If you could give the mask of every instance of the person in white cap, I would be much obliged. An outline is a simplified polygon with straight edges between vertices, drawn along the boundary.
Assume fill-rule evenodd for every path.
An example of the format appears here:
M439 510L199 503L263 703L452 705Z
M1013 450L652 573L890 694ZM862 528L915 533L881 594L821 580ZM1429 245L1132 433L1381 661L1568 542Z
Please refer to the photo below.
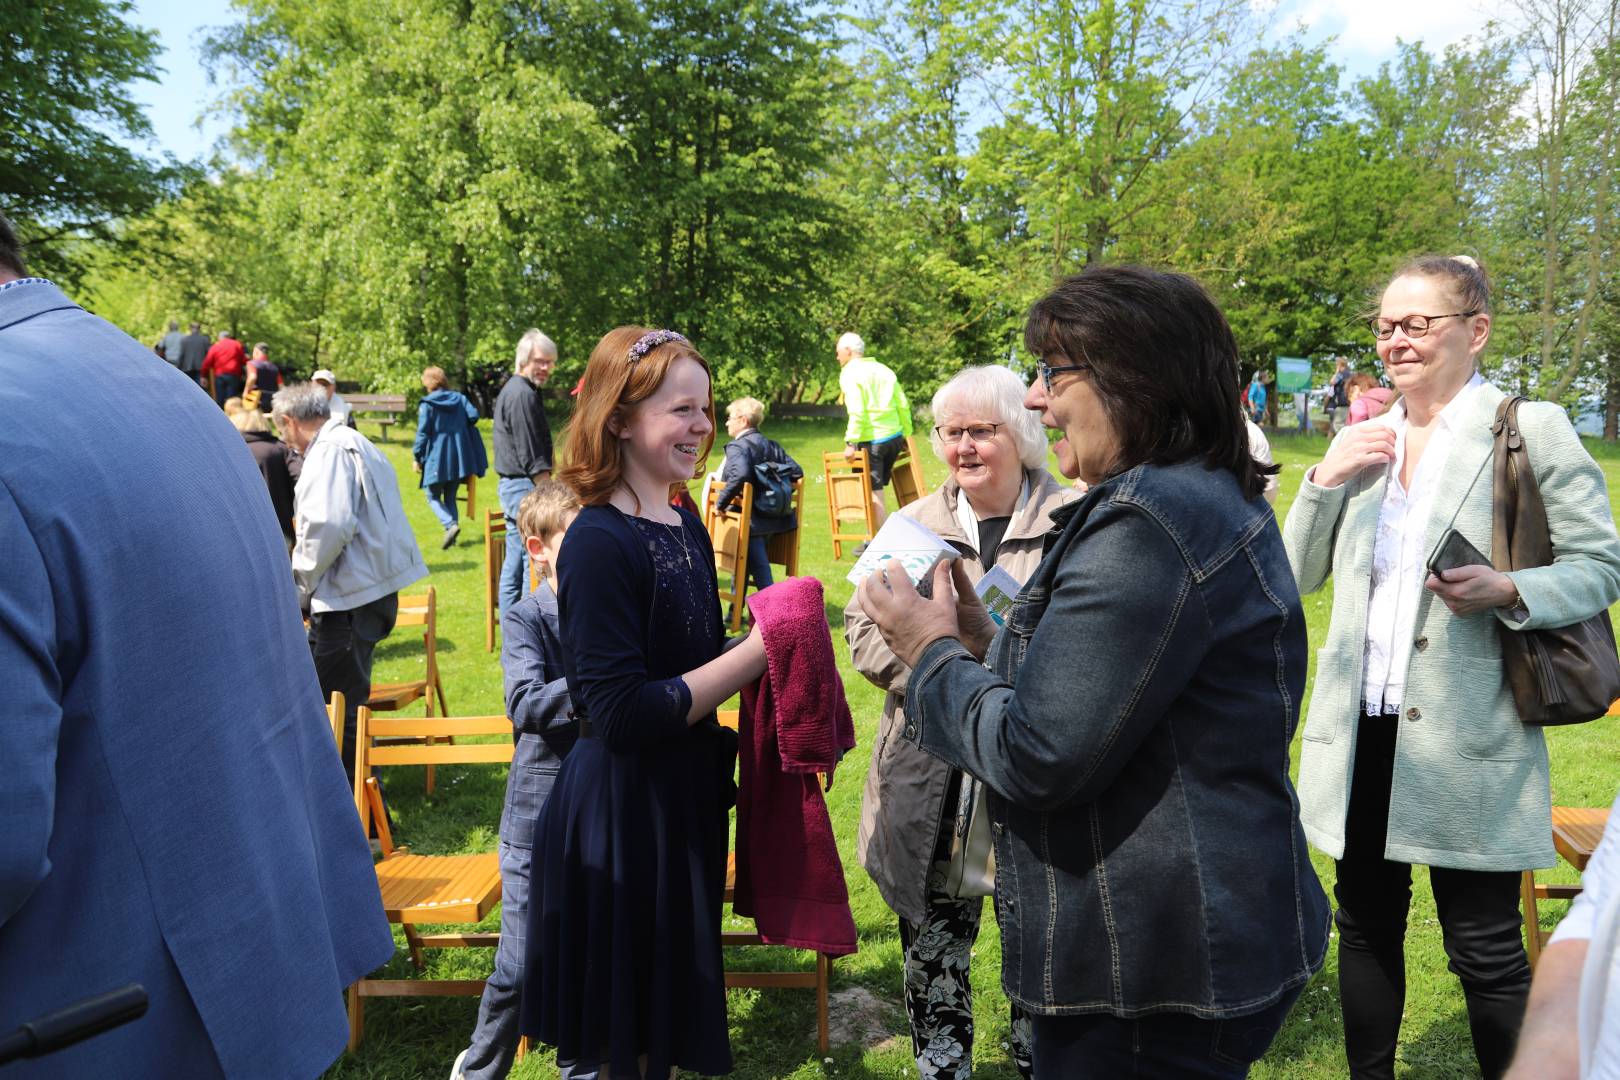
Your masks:
M336 391L336 381L333 372L327 369L318 369L311 377L311 381L323 389L329 400L331 418L339 419L350 428L356 427L352 413L352 409Z

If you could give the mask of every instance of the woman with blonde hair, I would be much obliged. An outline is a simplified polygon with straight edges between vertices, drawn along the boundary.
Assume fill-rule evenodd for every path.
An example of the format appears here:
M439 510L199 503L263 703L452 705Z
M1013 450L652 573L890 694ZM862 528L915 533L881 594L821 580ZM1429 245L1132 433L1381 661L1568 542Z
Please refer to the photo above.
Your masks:
M629 326L610 331L592 350L557 477L577 491L582 508L565 537L558 560L560 638L568 644L563 663L580 728L535 828L522 1030L557 1047L560 1068L615 1077L665 1077L678 1068L710 1075L731 1071L720 942L734 737L716 722L716 707L764 672L764 649L756 632L725 653L710 538L695 515L670 505L671 490L687 481L713 441L714 409L709 370L701 355L677 332Z
M287 448L272 432L263 412L256 409L238 409L227 417L242 435L266 483L279 526L289 544L293 541L294 483L287 464Z

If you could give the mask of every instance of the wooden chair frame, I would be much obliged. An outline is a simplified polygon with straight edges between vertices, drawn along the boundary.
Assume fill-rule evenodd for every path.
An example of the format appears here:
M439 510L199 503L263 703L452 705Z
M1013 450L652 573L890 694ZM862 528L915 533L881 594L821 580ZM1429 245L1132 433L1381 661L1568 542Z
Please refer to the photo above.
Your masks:
M355 808L368 835L374 823L383 852L376 868L384 909L390 921L402 925L413 964L422 969L424 948L494 947L500 934L476 931L422 934L415 929L418 924L480 923L501 899L501 882L497 852L447 856L418 855L395 846L373 768L400 765L491 764L510 763L514 751L511 722L506 716L377 718L364 706L358 712L354 782ZM475 996L482 993L485 980L397 980L362 978L348 989L349 1051L357 1049L363 1036L364 998L384 996ZM493 743L454 743L455 736L503 735ZM426 744L375 745L377 738L426 740Z
M476 474L471 474L462 479L462 489L459 498L465 503L465 516L468 521L477 521L476 506L476 494L478 478Z
M870 460L867 448L858 448L855 458L846 459L842 451L826 452L822 454L829 520L829 525L835 560L841 559L844 542L867 542L875 535L876 527L873 517ZM864 531L841 531L845 522L860 522Z
M729 630L733 635L739 632L744 612L744 600L748 587L747 562L753 499L753 483L744 483L739 510L723 511L717 504L721 485L710 485L704 516L711 541L717 578L730 574L731 585L719 584L719 599L730 606Z
M344 694L340 691L334 691L328 704L327 709L328 718L339 753L341 753L346 703Z
M499 607L499 578L505 554L505 540L507 529L503 508L496 507L487 509L483 525L483 535L485 566L485 610L486 652L495 651L500 618ZM529 564L529 584L531 592L538 587L539 578L531 560Z
M494 652L496 645L496 635L499 622L499 576L505 553L506 522L503 509L496 507L487 510L483 525L485 568L485 610L486 652Z
M905 437L905 448L897 458L890 476L890 487L895 494L897 509L928 495L928 489L914 437L909 435Z
M1582 873L1598 844L1608 821L1608 808L1579 808L1554 806L1551 811L1553 840L1556 852ZM1572 900L1583 891L1582 886L1574 885L1536 883L1534 870L1524 870L1521 876L1521 892L1527 952L1530 965L1534 968L1551 935L1539 928L1538 900Z
M825 953L815 952L815 967L808 971L726 971L722 974L727 988L800 988L815 990L818 1032L818 1051L823 1055L828 1054L830 1045L828 1003L832 958ZM757 932L723 931L721 937L722 947L763 946L767 944ZM735 851L728 855L725 889L722 900L728 905L734 901L735 873ZM718 716L720 724L735 729L739 728L740 718L738 710L720 710ZM798 951L795 947L771 945L767 947Z
M395 627L422 625L425 657L423 679L373 685L370 697L364 704L373 712L394 712L419 699L424 699L425 717L435 717L435 697L438 705L438 716L449 714L437 660L436 607L436 589L430 585L425 594L401 596ZM435 787L435 768L430 764L426 771L426 791L431 795Z

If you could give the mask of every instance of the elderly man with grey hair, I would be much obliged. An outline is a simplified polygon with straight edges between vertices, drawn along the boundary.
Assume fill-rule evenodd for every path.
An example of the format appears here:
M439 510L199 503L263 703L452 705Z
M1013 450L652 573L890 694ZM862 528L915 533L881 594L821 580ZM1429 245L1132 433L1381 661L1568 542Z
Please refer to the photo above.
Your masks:
M522 596L525 582L523 545L517 522L518 506L537 482L550 476L553 464L552 440L540 392L555 366L558 351L552 339L537 329L529 329L517 344L515 370L499 393L494 405L492 428L499 498L506 520L506 550L499 581L499 609L502 614Z
M323 697L340 690L345 696L346 709L343 757L353 771L356 710L370 698L372 658L376 644L391 632L397 615L399 589L425 577L428 571L406 517L394 468L369 440L331 414L329 399L322 387L306 382L283 388L273 399L272 414L287 443L304 457L295 493L292 568L301 607L310 614L309 640Z

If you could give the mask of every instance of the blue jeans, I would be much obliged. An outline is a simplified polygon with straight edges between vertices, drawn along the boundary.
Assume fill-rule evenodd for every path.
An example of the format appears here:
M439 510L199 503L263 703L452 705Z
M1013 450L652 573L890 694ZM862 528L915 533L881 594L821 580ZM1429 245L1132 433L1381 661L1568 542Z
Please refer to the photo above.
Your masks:
M502 1080L511 1070L521 1032L519 1027L531 865L531 850L501 841L498 851L502 888L500 935L492 973L487 980L480 1004L477 1024L461 1068L467 1080ZM580 1072L564 1068L560 1074L566 1080L594 1080L596 1071Z
M1238 1078L1247 1076L1251 1065L1265 1054L1304 987L1298 986L1285 993L1283 999L1260 1012L1233 1019L1207 1021L1185 1013L1156 1013L1128 1021L1109 1015L1033 1016L1032 1021L1034 1073L1039 1077L1191 1077Z
M528 477L500 477L498 484L498 497L506 520L506 550L500 573L498 596L501 615L526 593L525 551L516 518L520 502L535 486Z
M767 535L751 535L747 555L747 573L756 591L770 586L773 582L772 571L767 552Z
M443 528L448 529L458 523L457 492L461 481L453 480L442 483L426 485L427 498L431 509Z
M243 393L245 384L245 376L237 374L216 374L214 383L216 403L221 405L231 397L239 397Z

